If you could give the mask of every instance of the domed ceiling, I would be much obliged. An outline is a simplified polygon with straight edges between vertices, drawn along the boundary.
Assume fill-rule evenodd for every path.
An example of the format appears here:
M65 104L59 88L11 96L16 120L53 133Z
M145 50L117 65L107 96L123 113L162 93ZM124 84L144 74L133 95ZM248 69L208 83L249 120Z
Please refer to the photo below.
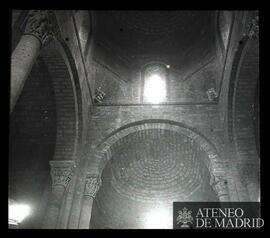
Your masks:
M160 207L165 210L171 212L173 201L215 201L216 197L209 184L209 173L202 160L206 155L194 141L184 135L165 130L152 129L133 133L123 138L114 145L112 151L113 155L110 161L103 171L102 180L102 185L96 197L93 208L92 219L92 225L96 228L103 228L107 227L116 228L143 228L145 213L150 210L156 207Z
M95 77L95 88L100 87L106 94L105 103L121 103L125 102L134 103L142 103L139 89L143 86L141 73L144 66L154 62L158 62L168 65L168 84L172 89L165 103L192 102L209 101L206 92L209 88L217 88L220 78L220 71L219 57L217 56L216 31L216 11L93 11L93 65L96 65ZM114 94L110 93L109 90L114 90Z
M95 16L96 24L94 30L95 42L99 47L105 46L110 47L112 51L115 50L118 55L111 55L116 58L128 68L135 69L139 69L150 61L161 61L179 69L187 65L187 58L193 58L191 54L196 52L196 61L205 60L209 55L215 48L215 40L212 19L212 12L207 12L201 11L197 12L191 11L160 11L96 11Z

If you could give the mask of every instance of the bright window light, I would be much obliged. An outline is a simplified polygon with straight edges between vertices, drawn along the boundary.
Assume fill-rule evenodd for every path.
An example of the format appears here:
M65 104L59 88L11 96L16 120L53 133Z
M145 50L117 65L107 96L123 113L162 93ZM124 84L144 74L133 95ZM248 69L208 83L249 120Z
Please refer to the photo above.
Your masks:
M154 74L145 79L144 97L146 101L150 103L157 104L165 100L166 96L166 85L165 81L162 77L157 74Z
M8 213L9 223L18 224L22 222L30 213L30 207L28 205L22 204L9 204L9 209Z
M157 208L159 209L156 209L147 213L145 219L145 223L144 225L146 229L172 229L173 225L173 215L170 209L161 208Z

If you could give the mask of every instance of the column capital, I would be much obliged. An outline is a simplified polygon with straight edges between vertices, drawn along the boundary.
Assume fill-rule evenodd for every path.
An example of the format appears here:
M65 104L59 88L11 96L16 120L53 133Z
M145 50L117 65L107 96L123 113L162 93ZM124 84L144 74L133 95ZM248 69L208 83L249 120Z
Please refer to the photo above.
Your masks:
M50 161L51 171L52 182L52 186L61 185L65 187L65 189L68 185L74 173L74 170L76 166L74 161L68 161L65 160L61 161Z
M93 198L95 197L98 190L102 184L102 182L100 176L96 174L89 174L86 176L85 183L85 187L84 194L85 196L89 196Z
M255 11L253 16L251 18L247 24L246 28L246 32L245 34L248 38L253 39L258 39L259 37L259 15L258 11Z
M228 187L227 183L228 184L226 177L223 175L211 175L210 184L220 200L223 200L223 198L227 198L224 200L227 200L229 195Z
M32 35L37 38L40 41L41 45L46 45L53 37L55 35L58 28L56 18L53 11L51 10L30 10L27 19L23 35Z

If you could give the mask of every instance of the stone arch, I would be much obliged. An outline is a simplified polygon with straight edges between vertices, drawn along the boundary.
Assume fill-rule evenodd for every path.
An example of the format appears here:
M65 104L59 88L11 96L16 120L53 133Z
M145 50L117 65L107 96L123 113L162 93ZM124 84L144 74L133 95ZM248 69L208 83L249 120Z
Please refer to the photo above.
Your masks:
M27 171L20 174L14 181L10 180L13 185L10 187L11 195L20 199L21 193L17 191L17 187L21 187L26 191L23 199L28 200L33 199L33 206L41 211L37 213L37 217L30 217L29 223L41 225L47 207L49 207L48 198L49 200L50 183L54 184L54 180L50 176L50 160L68 162L76 160L77 148L81 143L82 121L82 112L81 93L79 79L74 60L68 47L60 40L54 40L41 49L40 53L35 62L22 91L21 98L16 105L17 113L15 109L12 115L15 120L15 124L11 138L11 150L16 151L16 154L9 156L16 159L10 159L13 171ZM22 164L22 168L16 166L16 164ZM33 182L28 178L35 177ZM17 136L18 140L14 140Z
M43 48L38 58L37 62L43 65L49 74L53 85L56 104L57 124L56 146L55 147L54 160L75 160L76 158L77 147L81 140L82 128L82 102L80 84L75 62L69 49L65 42L60 39L52 41L49 45Z
M229 85L228 100L228 120L227 129L229 141L232 151L237 162L237 168L241 181L248 191L250 201L258 201L260 192L260 165L259 140L258 128L259 112L259 94L258 90L259 78L259 43L258 39L245 35L239 42L238 48L234 58Z
M240 40L238 49L233 62L232 71L230 81L228 97L228 135L231 142L237 151L241 154L247 154L243 157L247 157L249 153L245 153L246 148L245 147L246 143L244 141L245 137L251 141L249 150L256 151L256 141L253 140L256 138L254 131L254 118L256 99L256 92L258 88L259 76L259 44L258 40L250 39L247 35Z
M221 49L221 53L225 56L228 45L232 27L233 26L234 18L234 13L230 11L216 11L215 20L215 26L217 34L216 33L218 47Z
M82 143L82 129L83 125L82 102L82 96L80 83L75 61L69 48L63 38L56 38L41 50L38 60L42 63L48 72L54 91L54 95L56 107L56 138L54 154L53 158L49 161L50 169L49 183L47 185L50 193L45 216L43 220L42 227L45 228L60 227L65 225L63 224L66 214L70 212L66 202L69 194L73 192L72 188L68 187L68 184L75 172L76 165L78 158L79 148ZM56 200L55 190L59 189L60 186L61 190L61 200ZM60 175L61 181L57 181L59 173ZM49 189L49 184L51 184L53 188Z
M56 103L59 106L56 108L57 116L57 135L54 159L59 160L57 159L63 160L76 158L75 156L77 149L77 144L81 143L83 121L82 116L82 96L79 78L75 62L69 47L65 41L60 35L56 34L54 38L46 45L42 47L39 55L36 60L36 64L40 65L50 76L51 83L53 84ZM23 30L25 26L29 11L30 10L20 10L20 13L14 25L12 35L13 41L12 50L15 48L22 35ZM68 136L61 136L61 131L66 131ZM65 122L65 115L67 115L67 119ZM91 15L89 11L89 16L91 19ZM70 138L69 143L67 138Z
M152 119L150 120L143 120L128 124L120 128L113 132L102 141L96 148L96 152L94 158L94 164L96 169L95 173L102 175L101 174L107 163L111 158L113 154L111 148L118 140L132 133L139 131L151 129L160 129L167 130L186 135L188 137L196 142L202 150L206 153L207 157L205 158L204 162L206 166L209 171L211 178L210 185L215 185L219 179L216 178L222 178L223 181L225 181L225 189L227 192L226 172L223 164L215 146L203 135L194 129L187 126L181 123L173 121L167 120ZM217 193L219 198L219 190Z
M90 9L88 12L88 19L85 19L85 21L88 20L89 28L89 32L84 51L84 56L86 57L89 52L89 51L91 48L93 41L93 29L94 25L93 20L93 13Z

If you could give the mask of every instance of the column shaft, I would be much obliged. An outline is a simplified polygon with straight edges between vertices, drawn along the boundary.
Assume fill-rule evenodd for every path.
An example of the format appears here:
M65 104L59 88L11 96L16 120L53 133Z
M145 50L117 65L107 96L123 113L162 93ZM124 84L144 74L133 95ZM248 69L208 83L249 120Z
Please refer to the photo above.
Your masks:
M30 10L27 17L25 26L23 34L18 44L12 54L11 61L11 79L10 90L11 94L10 99L10 113L13 110L17 100L18 99L31 70L36 59L39 54L41 47L49 42L53 38L54 33L58 26L53 12L46 10Z
M60 185L57 185L53 187L51 196L49 202L46 215L43 224L43 228L46 229L53 229L57 228L56 226L60 209L62 204L63 196L65 191L65 187Z
M89 229L90 227L90 222L92 210L93 200L93 198L89 196L83 196L82 209L80 217L79 228L80 229Z
M254 182L248 182L246 186L249 194L250 200L250 201L255 202L260 201L260 190L258 184Z
M11 73L10 96L10 112L12 111L21 92L24 86L25 82L29 75L32 69L34 63L39 53L41 47L41 43L39 39L32 35L23 35L20 41L15 49L12 54L11 61Z
M79 229L89 229L90 227L90 222L92 210L93 201L102 183L100 178L99 175L93 174L88 174L85 180L85 185L84 194L83 198L79 223Z

